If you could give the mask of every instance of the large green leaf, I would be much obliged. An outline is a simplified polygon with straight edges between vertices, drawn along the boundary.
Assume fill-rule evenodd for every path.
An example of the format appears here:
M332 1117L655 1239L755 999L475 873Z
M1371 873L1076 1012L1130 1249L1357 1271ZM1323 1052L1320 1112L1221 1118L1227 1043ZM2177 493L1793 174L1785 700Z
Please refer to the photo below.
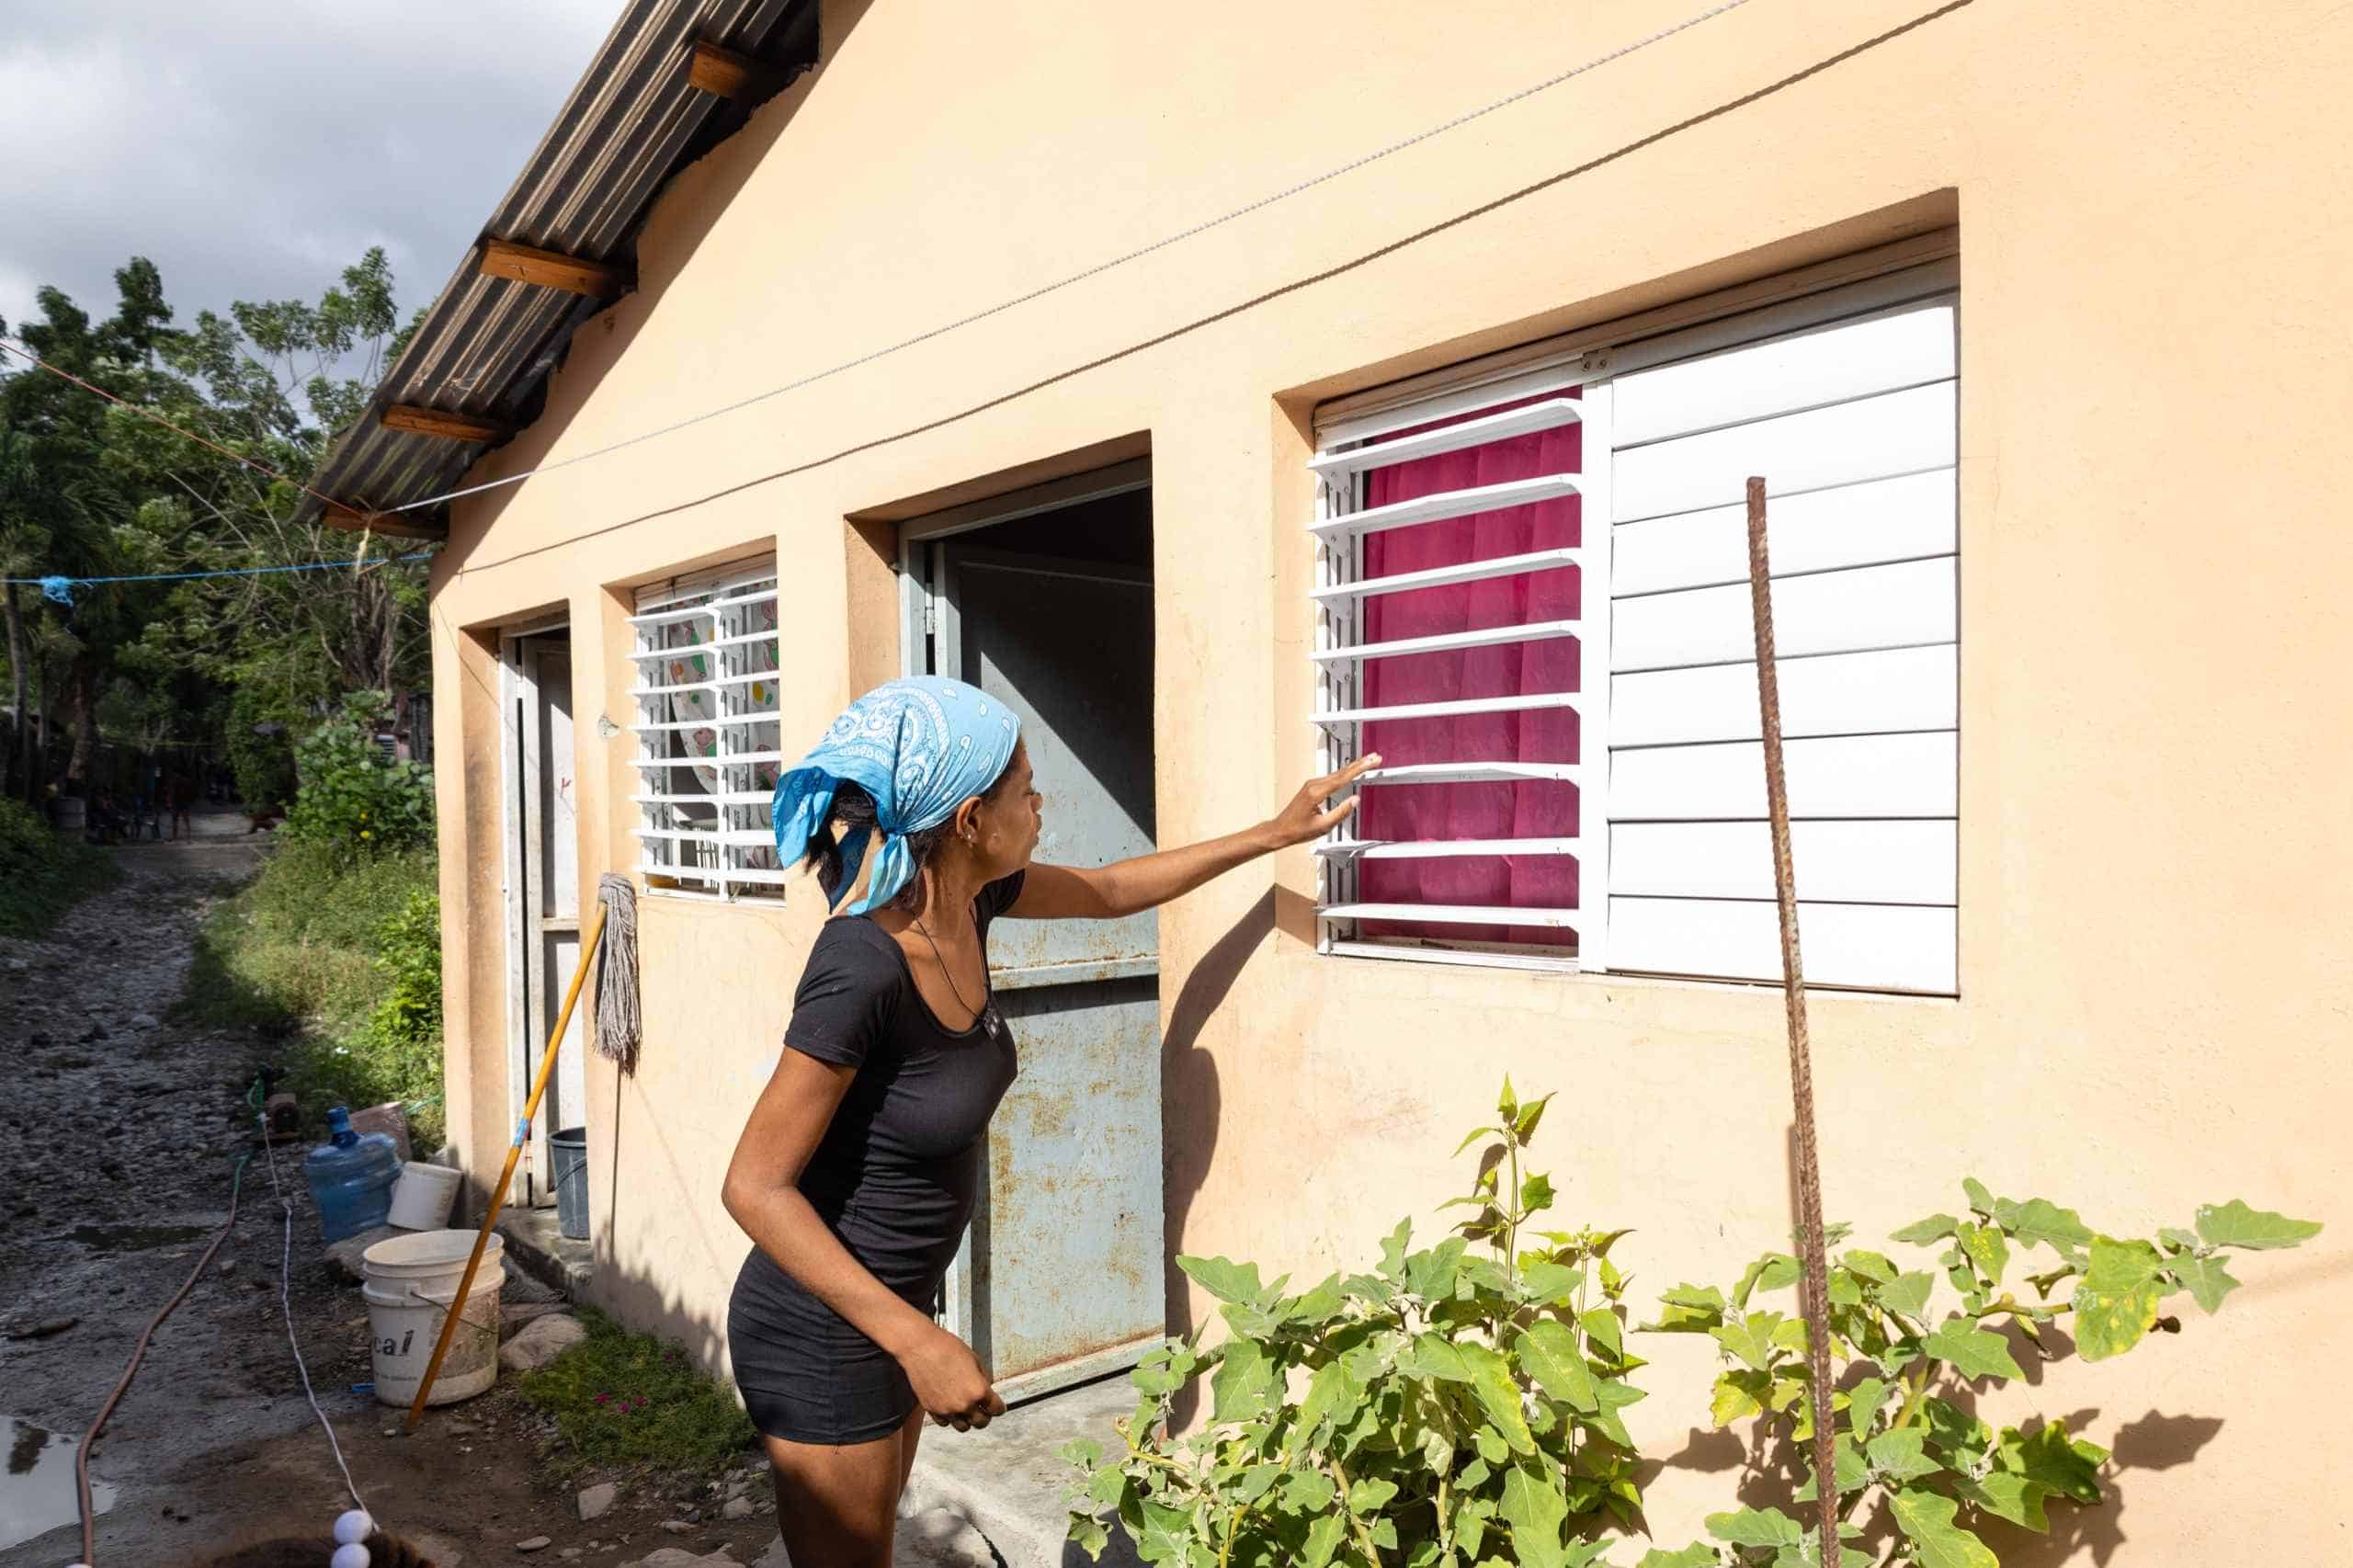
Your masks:
M1551 1092L1537 1100L1525 1104L1520 1108L1515 1122L1515 1131L1518 1142L1524 1145L1532 1140L1540 1123L1544 1110L1554 1096Z
M2200 1236L2211 1246L2230 1246L2261 1250L2295 1246L2322 1232L2322 1222L2293 1220L2276 1212L2252 1210L2240 1199L2224 1205L2200 1207L2194 1220Z
M1567 1517L1567 1504L1559 1486L1539 1467L1525 1463L1513 1466L1504 1476L1498 1515L1509 1530L1515 1557L1524 1568L1566 1568L1570 1559L1562 1543L1561 1528Z
M2213 1256L2205 1258L2183 1257L2176 1259L2168 1266L2189 1290L2200 1306L2209 1313L2217 1312L2225 1297L2241 1283L2227 1272L2224 1257Z
M1970 1202L1972 1211L1987 1219L1993 1218L1998 1205L1996 1199L1984 1185L1972 1176L1963 1180L1964 1192Z
M1882 1307L1915 1320L1925 1314L1934 1290L1934 1277L1926 1272L1915 1271L1902 1274L1893 1282L1879 1288L1878 1298Z
M1915 1557L1922 1568L2000 1568L1999 1560L1980 1538L1954 1524L1959 1506L1953 1499L1927 1490L1914 1488L1893 1493L1890 1505L1899 1528L1914 1544Z
M1455 1382L1471 1382L1472 1371L1457 1345L1439 1334L1426 1332L1419 1335L1400 1353L1397 1363L1398 1369L1408 1374Z
M1294 1471L1288 1473L1281 1483L1281 1502L1286 1508L1297 1513L1316 1514L1330 1506L1336 1494L1336 1485L1329 1476L1319 1471Z
M1703 1542L1696 1542L1672 1553L1663 1549L1652 1549L1641 1559L1637 1568L1717 1568L1719 1558L1716 1549Z
M1866 1451L1872 1471L1900 1483L1941 1471L1945 1467L1923 1450L1927 1434L1922 1427L1911 1426L1883 1432L1869 1440Z
M1540 1172L1531 1174L1524 1178L1518 1203L1523 1214L1532 1214L1549 1210L1553 1204L1555 1194L1548 1175Z
M1846 1267L1856 1274L1877 1284L1885 1284L1894 1281L1899 1271L1893 1261L1881 1253L1865 1249L1853 1249L1844 1255L1843 1261Z
M1522 1406L1521 1392L1502 1355L1483 1346L1466 1344L1458 1346L1471 1372L1471 1390L1495 1429L1502 1435L1515 1453L1534 1453L1535 1444Z
M1715 1382L1711 1409L1711 1427L1721 1429L1739 1420L1762 1414L1768 1391L1768 1374L1750 1369L1737 1369L1722 1373Z
M1586 1418L1587 1424L1621 1448L1631 1449L1636 1446L1619 1415L1622 1410L1646 1398L1646 1392L1620 1380L1606 1379L1597 1382L1596 1391L1601 1409L1597 1415Z
M1867 1377L1857 1383L1847 1395L1848 1429L1859 1438L1866 1438L1870 1435L1878 1410L1884 1403L1890 1384L1877 1377Z
M1280 1370L1261 1344L1253 1340L1229 1340L1211 1381L1213 1398L1212 1421L1220 1424L1250 1420L1267 1412L1277 1402L1281 1387Z
M1264 1292L1256 1263L1237 1264L1222 1256L1211 1258L1181 1256L1176 1260L1180 1268L1221 1301L1256 1304Z
M1355 1482L1347 1494L1347 1506L1350 1512L1360 1517L1368 1517L1378 1513L1395 1498L1399 1491L1397 1483L1385 1479L1372 1478Z
M1108 1540L1108 1532L1101 1521L1092 1515L1074 1511L1070 1514L1067 1530L1067 1540L1084 1552L1090 1562L1099 1561Z
M1921 1408L1931 1443L1955 1462L1954 1469L1963 1468L1992 1449L1995 1434L1984 1421L1944 1400L1931 1396L1923 1400Z
M2035 1483L2050 1492L2082 1505L2097 1504L2102 1495L2097 1474L2107 1451L2092 1444L2072 1438L2063 1421L2052 1419L2031 1435L2006 1433L2000 1454L2002 1468Z
M1166 1562L1183 1564L1187 1559L1186 1546L1191 1538L1191 1517L1187 1512L1147 1500L1141 1503L1142 1528L1136 1542L1136 1554L1142 1562Z
M1963 1224L1957 1229L1957 1238L1962 1250L1980 1274L1991 1283L1999 1284L2008 1265L2009 1252L2006 1238L1997 1227Z
M1402 1283L1404 1278L1404 1262L1412 1234L1411 1220L1402 1220L1397 1226L1382 1242L1380 1275L1393 1283Z
M1414 1255L1405 1262L1406 1288L1410 1292L1427 1301L1444 1300L1453 1294L1460 1266L1468 1244L1462 1237L1455 1236L1423 1253Z
M1612 1359L1623 1359L1622 1325L1615 1310L1605 1307L1590 1309L1582 1314L1578 1321L1591 1341L1605 1349Z
M2100 1292L2087 1284L2079 1287L2074 1299L2075 1316L2072 1326L2078 1348L2086 1361L2097 1361L2119 1356L2133 1348L2154 1324L2164 1291L2161 1284L2153 1279L2119 1292Z
M2094 1233L2075 1211L2038 1198L2009 1207L2002 1217L2003 1223L2021 1245L2047 1244L2066 1256L2088 1244Z
M1362 1391L1344 1358L1330 1362L1313 1373L1292 1432L1292 1451L1313 1448L1320 1440L1323 1427L1354 1407Z
M1528 1264L1520 1270L1519 1290L1524 1298L1533 1304L1540 1306L1564 1304L1572 1299L1585 1278L1584 1270L1556 1262L1542 1261Z
M1704 1525L1710 1535L1739 1548L1772 1548L1801 1545L1805 1538L1802 1527L1778 1509L1744 1507L1734 1512L1715 1514L1706 1517Z
M1786 1319L1778 1312L1761 1311L1748 1313L1744 1319L1711 1330L1711 1335L1736 1358L1756 1369L1769 1371L1776 1358L1775 1334Z
M1919 1245L1929 1245L1954 1233L1959 1222L1954 1216L1938 1213L1891 1233L1891 1240Z
M1786 1254L1769 1254L1758 1258L1749 1266L1733 1293L1733 1301L1744 1309L1756 1290L1775 1291L1787 1289L1796 1283L1802 1274L1802 1267L1798 1259Z
M2084 1280L2084 1287L2102 1294L2123 1294L2155 1278L2165 1259L2150 1243L2137 1240L2120 1241L2097 1235L2090 1244L2090 1265Z
M1319 1517L1310 1525L1300 1560L1302 1568L1326 1568L1333 1559L1345 1536L1347 1522L1344 1515L1334 1513Z
M2026 1476L1995 1470L1976 1482L1964 1477L1957 1479L1955 1488L1961 1497L1976 1507L2016 1525L2040 1532L2048 1532L2048 1520L2043 1501L2049 1494L2047 1489Z
M1952 1317L1921 1341L1925 1352L1955 1367L1965 1378L1996 1377L2016 1381L2024 1377L2002 1335L1981 1328L1965 1319Z
M1598 1409L1594 1380L1585 1360L1575 1333L1557 1320L1539 1319L1521 1332L1516 1346L1521 1367L1548 1393L1580 1412L1592 1413Z

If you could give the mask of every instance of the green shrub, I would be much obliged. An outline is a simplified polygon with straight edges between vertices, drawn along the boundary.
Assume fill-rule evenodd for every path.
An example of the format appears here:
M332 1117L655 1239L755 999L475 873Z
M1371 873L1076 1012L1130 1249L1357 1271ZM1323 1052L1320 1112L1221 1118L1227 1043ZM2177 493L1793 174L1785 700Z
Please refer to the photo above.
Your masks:
M52 934L59 921L79 898L115 881L120 873L110 857L86 844L60 835L50 829L39 814L17 801L0 798L0 936L43 937Z
M356 858L399 853L430 841L434 831L432 772L422 765L387 760L373 737L387 703L381 693L363 692L347 696L344 712L320 725L301 742L294 752L300 784L285 826L289 836L330 847L344 858Z
M314 1118L334 1102L362 1106L397 1100L409 1104L414 1142L429 1151L442 1137L442 1060L436 861L429 849L359 858L333 846L297 839L277 845L256 879L213 912L201 933L177 1016L210 1026L251 1027L282 1036L291 1087Z
M296 770L290 727L284 713L272 710L252 687L240 687L230 703L224 744L239 797L250 809L285 805L293 800L296 789Z
M629 1333L590 1308L579 1312L588 1336L538 1371L525 1375L519 1385L524 1398L554 1418L563 1449L557 1462L569 1470L594 1464L639 1464L668 1471L713 1472L733 1465L756 1439L756 1429L729 1390L706 1374L684 1350L648 1335Z
M1624 1380L1640 1366L1620 1302L1627 1281L1607 1255L1625 1232L1530 1233L1527 1221L1553 1199L1545 1176L1521 1176L1518 1161L1545 1107L1518 1103L1506 1080L1493 1136L1456 1235L1419 1252L1401 1224L1373 1273L1331 1277L1301 1295L1223 1258L1177 1260L1222 1305L1222 1342L1199 1334L1149 1355L1131 1377L1142 1397L1111 1454L1089 1438L1063 1450L1080 1475L1073 1489L1072 1540L1098 1556L1112 1516L1146 1562L1237 1568L1416 1565L1420 1568L1591 1568L1639 1524L1638 1464L1618 1412L1644 1395ZM1990 1518L2044 1531L2047 1505L2098 1503L2107 1452L2053 1421L1996 1432L1958 1402L1972 1382L2022 1380L2004 1323L2033 1345L2063 1315L2086 1361L2124 1354L2154 1329L2178 1330L2162 1304L2183 1291L2210 1313L2235 1286L2234 1253L2295 1246L2322 1228L2234 1202L2200 1209L2193 1228L2117 1241L2045 1199L2006 1200L1969 1181L1970 1219L1937 1214L1892 1238L1932 1249L1958 1310L1933 1311L1939 1276L1860 1247L1841 1254L1826 1278L1842 1539L1873 1527L1902 1539L1905 1561L1944 1568L2000 1568L1974 1527ZM1725 1363L1712 1393L1711 1425L1754 1421L1813 1500L1813 1406L1803 1316L1751 1304L1798 1284L1798 1258L1777 1251L1756 1259L1730 1289L1683 1285L1663 1294L1661 1318L1640 1332L1707 1334ZM1711 1541L1646 1551L1639 1568L1822 1568L1817 1533L1778 1507L1741 1506L1705 1519ZM1205 1430L1180 1440L1167 1431L1176 1393L1206 1376L1213 1402ZM2040 1248L2055 1266L2023 1278L2030 1301L2004 1283L2013 1263ZM1840 1568L1860 1568L1872 1559L1842 1544ZM1491 1243L1494 1257L1466 1256L1469 1242Z

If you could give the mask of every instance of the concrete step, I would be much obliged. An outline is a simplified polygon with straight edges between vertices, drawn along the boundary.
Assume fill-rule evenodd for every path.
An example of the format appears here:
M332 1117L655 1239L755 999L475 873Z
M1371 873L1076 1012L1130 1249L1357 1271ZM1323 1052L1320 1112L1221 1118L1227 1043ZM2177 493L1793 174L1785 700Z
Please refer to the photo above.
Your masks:
M595 1253L591 1242L562 1237L556 1210L510 1207L502 1210L495 1227L505 1241L506 1260L571 1300L580 1300L595 1271Z
M1017 1405L982 1431L965 1433L927 1426L900 1511L903 1520L944 1509L965 1518L987 1539L1009 1568L1064 1568L1087 1562L1084 1553L1066 1540L1068 1510L1063 1494L1074 1472L1059 1457L1059 1449L1077 1437L1094 1437L1108 1450L1120 1442L1111 1422L1133 1412L1137 1395L1124 1374ZM1138 1568L1130 1541L1115 1528L1101 1562L1108 1568Z

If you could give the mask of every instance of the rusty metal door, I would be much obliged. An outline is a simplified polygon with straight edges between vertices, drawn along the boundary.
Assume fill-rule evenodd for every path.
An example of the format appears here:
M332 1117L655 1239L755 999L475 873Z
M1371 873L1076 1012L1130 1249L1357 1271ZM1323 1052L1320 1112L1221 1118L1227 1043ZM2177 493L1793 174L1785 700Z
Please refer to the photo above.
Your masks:
M949 1285L949 1325L969 1338L1007 1398L1029 1397L1119 1369L1165 1333L1157 921L1151 914L1116 922L1002 922L992 934L993 984L1020 1048L1020 1074L993 1124L986 1194ZM915 544L909 552L929 606L923 647L929 668L978 685L1017 712L1044 801L1040 861L1100 865L1153 850L1153 604L1149 572L1109 562L993 550L984 529Z

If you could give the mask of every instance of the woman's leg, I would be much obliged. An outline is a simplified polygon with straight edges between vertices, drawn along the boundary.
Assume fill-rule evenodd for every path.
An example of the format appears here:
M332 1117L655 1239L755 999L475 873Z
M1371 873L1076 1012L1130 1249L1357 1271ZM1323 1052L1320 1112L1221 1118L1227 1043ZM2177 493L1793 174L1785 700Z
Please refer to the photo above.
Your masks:
M780 1533L790 1562L798 1568L891 1568L896 1511L925 1415L918 1407L900 1432L875 1441L846 1447L792 1442L774 1437L763 1437L775 1476Z

